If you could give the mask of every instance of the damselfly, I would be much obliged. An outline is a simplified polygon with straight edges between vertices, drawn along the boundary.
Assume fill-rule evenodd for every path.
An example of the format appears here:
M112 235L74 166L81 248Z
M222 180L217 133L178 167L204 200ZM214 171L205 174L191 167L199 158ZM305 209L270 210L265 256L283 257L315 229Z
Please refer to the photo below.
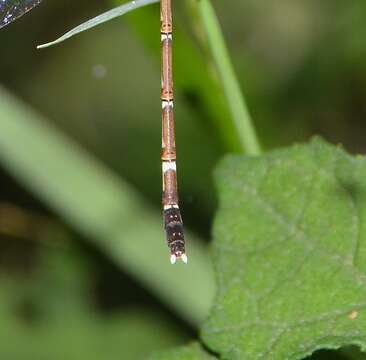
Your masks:
M162 59L161 74L161 80L162 88L161 92L162 114L162 149L161 153L162 169L162 181L163 193L162 197L164 226L166 233L167 241L171 254L170 260L173 265L178 258L187 263L188 260L185 252L185 241L183 231L183 224L178 203L175 136L174 125L174 114L173 110L174 104L172 46L173 34L172 11L171 0L161 0L160 5L161 27L160 31L161 41L161 55ZM0 28L9 24L42 2L42 0L0 0Z

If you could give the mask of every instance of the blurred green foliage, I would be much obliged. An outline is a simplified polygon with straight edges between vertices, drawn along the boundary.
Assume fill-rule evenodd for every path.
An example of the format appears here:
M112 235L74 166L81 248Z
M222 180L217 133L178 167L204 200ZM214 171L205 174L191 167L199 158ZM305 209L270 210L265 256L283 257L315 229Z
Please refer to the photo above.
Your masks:
M151 352L181 343L188 336L162 313L158 314L138 306L126 307L123 311L108 315L102 316L96 312L96 304L92 304L93 292L91 281L94 274L90 264L85 264L85 256L77 249L70 244L58 247L43 249L38 258L38 267L29 274L1 276L1 297L0 306L1 330L0 357L4 359L96 359L118 355L131 359L143 359Z
M154 287L148 287L132 269L143 268L142 262L163 262L167 259L126 253L119 244L121 237L99 237L86 221L81 224L79 216L60 216L60 211L39 195L42 190L47 193L48 185L39 186L37 192L3 160L1 176L0 219L0 318L2 332L0 338L0 357L4 359L98 359L115 356L126 359L141 359L151 351L183 343L194 336L193 321L184 316L184 311L173 313L171 303ZM160 211L160 145L159 14L157 6L142 9L75 38L55 48L37 51L35 45L54 39L68 29L116 4L112 1L82 0L71 3L65 0L46 1L30 14L1 31L0 84L29 105L29 118L35 109L97 160L120 180L126 192L139 205L121 204L123 216L107 221L105 227L111 231L129 229L125 234L125 243L137 244L142 241L164 253L164 233L158 226ZM236 70L261 142L266 150L304 140L317 132L333 142L342 142L350 151L364 152L366 63L365 31L366 6L364 1L316 0L282 0L278 2L259 2L255 0L213 0ZM216 203L211 174L218 159L227 152L237 152L239 148L226 103L202 31L188 1L175 1L176 35L174 65L177 91L176 108L179 188L185 222L193 237L208 242ZM103 203L97 189L86 196L82 205L98 214ZM59 187L68 189L67 165L67 159L53 165L60 172ZM6 141L27 155L24 139L14 136ZM40 174L44 165L28 150L28 156ZM186 280L186 294L194 275L179 274ZM91 179L76 171L81 184ZM166 284L146 269L147 276L153 275L157 284ZM321 358L336 358L328 353L320 353ZM196 270L207 269L210 264L202 263ZM162 293L174 292L176 288L169 286ZM167 278L175 278L167 265ZM79 207L73 207L68 214L78 213ZM212 294L207 294L201 309ZM200 260L205 251L198 250Z

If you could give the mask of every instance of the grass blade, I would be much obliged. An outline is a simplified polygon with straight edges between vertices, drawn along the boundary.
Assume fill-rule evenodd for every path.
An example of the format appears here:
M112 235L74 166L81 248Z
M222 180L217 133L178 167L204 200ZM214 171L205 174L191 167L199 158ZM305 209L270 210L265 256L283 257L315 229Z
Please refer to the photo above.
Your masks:
M261 149L246 102L234 70L216 14L210 0L194 0L193 3L196 6L201 19L203 29L204 29L214 62L222 84L235 127L236 127L238 137L242 146L243 151L248 154L257 155L261 153Z
M134 0L110 10L95 17L85 22L69 31L54 41L37 46L38 49L49 47L60 43L80 33L90 29L101 24L132 11L141 7L159 2L159 0Z

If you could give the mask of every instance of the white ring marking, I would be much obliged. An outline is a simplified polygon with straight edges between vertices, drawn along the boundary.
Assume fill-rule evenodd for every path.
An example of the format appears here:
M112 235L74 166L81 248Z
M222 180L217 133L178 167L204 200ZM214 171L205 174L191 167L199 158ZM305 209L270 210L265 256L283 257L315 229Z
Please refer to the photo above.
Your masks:
M162 164L162 169L164 174L167 171L171 170L176 171L176 162L174 161L163 161Z

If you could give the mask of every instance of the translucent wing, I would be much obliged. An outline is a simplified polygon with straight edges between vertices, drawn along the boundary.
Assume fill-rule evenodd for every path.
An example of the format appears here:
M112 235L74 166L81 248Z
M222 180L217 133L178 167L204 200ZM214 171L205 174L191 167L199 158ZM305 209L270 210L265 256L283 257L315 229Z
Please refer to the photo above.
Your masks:
M39 4L43 0L0 0L0 28L1 28L9 24Z

